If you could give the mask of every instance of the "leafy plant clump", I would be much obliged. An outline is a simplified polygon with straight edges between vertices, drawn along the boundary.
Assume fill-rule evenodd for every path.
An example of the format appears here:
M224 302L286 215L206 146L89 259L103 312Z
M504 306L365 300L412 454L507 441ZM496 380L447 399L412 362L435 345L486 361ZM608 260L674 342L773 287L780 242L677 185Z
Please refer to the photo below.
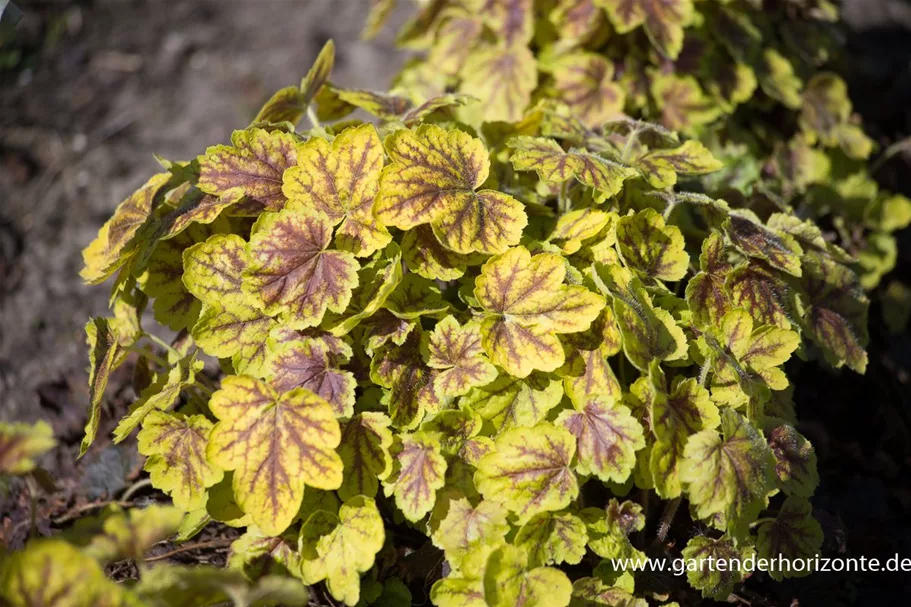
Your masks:
M398 34L400 45L425 53L408 64L396 81L395 95L418 101L452 90L481 98L480 108L466 108L458 117L478 128L482 121L519 121L534 109L565 108L587 129L598 130L605 122L623 117L649 120L702 142L726 167L701 179L702 191L752 209L790 209L829 228L826 238L852 255L864 289L872 290L897 262L897 246L892 233L911 223L911 200L880 190L866 163L875 147L853 111L845 83L837 73L841 37L838 7L827 0L663 0L428 0ZM355 106L377 114L383 103L359 92L337 90L322 96L327 114ZM368 35L376 31L396 0L377 0ZM600 154L596 144L580 140L572 144Z
M727 597L744 578L742 572L697 570L671 592L656 592L610 559L663 555L692 557L813 556L823 538L809 502L818 481L814 448L798 431L785 363L794 357L864 372L868 302L850 256L787 205L771 206L699 193L700 178L726 169L704 144L655 124L542 103L506 115L484 116L491 106L462 93L443 93L416 104L399 97L338 89L329 83L334 54L329 44L301 84L275 93L250 126L190 162L172 162L123 202L84 253L86 282L113 280L110 316L88 322L91 406L82 453L90 448L100 428L106 384L114 368L135 359L137 399L112 434L117 443L135 434L153 485L171 497L173 505L106 513L55 539L38 540L3 564L0 587L13 605L40 604L52 570L74 604L304 604L307 586L346 605L404 605L429 599L438 606L635 605ZM224 568L142 564L146 549L176 532L184 542L215 522L241 530ZM116 585L105 579L100 565L126 557L140 564L139 581ZM704 534L665 541L677 511L703 524ZM377 115L378 124L330 119L353 102ZM142 327L146 308L177 336L165 342ZM295 129L306 114L312 128Z

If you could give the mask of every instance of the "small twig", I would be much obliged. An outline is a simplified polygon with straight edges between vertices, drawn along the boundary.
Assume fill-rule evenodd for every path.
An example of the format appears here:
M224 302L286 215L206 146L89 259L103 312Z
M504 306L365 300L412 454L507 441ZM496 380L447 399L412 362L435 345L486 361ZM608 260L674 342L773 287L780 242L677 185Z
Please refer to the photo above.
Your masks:
M189 545L184 545L168 552L153 556L143 559L147 563L166 559L179 554L195 550L200 550L210 548L217 548L226 547L233 543L234 539L218 539Z
M168 368L170 364L159 356L147 349L133 346L126 346L122 348L127 351L132 352L164 368Z
M124 493L121 497L121 500L126 501L131 497L138 491L146 487L151 486L152 482L150 478L146 478L138 481L129 487Z
M671 525L682 500L682 497L677 497L666 504L659 523L655 542L653 545L657 545L663 543L666 539L670 530Z
M871 163L868 169L869 173L872 175L878 172L892 157L906 148L911 149L911 137L909 137L892 144L888 147L886 149L881 156Z
M159 345L175 356L179 360L183 356L175 348L160 338L150 333L146 333L146 335L150 340Z

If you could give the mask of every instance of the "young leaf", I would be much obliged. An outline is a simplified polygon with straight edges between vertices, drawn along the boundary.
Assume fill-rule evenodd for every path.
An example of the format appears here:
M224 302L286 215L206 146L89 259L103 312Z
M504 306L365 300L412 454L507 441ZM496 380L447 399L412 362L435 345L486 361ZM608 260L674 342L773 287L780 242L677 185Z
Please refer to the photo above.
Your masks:
M520 528L514 539L514 545L527 553L529 565L533 567L565 563L578 564L585 554L588 537L585 524L580 518L570 513L560 513L544 512L536 515Z
M468 265L477 265L483 262L483 256L479 254L465 254L457 253L442 245L429 225L421 225L407 231L403 236L401 243L404 261L410 270L425 278L433 280L454 280L462 277Z
M586 508L579 514L587 524L588 546L599 556L606 559L618 558L640 563L644 561L645 555L640 551L634 548L629 537L632 533L643 530L645 523L645 518L640 505L634 502L628 501L620 503L616 498L611 498L605 509L593 508Z
M721 414L721 438L716 430L704 430L690 437L684 450L684 459L680 473L681 479L687 487L689 497L700 519L722 514L729 529L738 531L756 516L766 503L766 496L771 487L771 478L774 468L774 459L768 446L761 434L743 417L732 409L724 409Z
M474 293L485 312L481 322L481 339L483 348L492 361L517 378L525 378L534 370L552 371L564 364L564 353L556 334L583 331L597 317L604 305L604 299L583 287L562 285L567 268L559 256L548 253L532 256L525 247L516 247L503 254L492 258L483 266L480 277L476 280Z
M484 419L489 420L498 431L502 432L519 427L530 427L545 419L549 411L559 404L563 394L560 382L549 378L541 374L533 374L521 380L504 374L486 386L475 388L460 400L461 406L477 411Z
M207 304L203 308L198 321L191 330L191 336L199 347L207 354L221 358L230 358L235 372L261 377L265 375L265 366L268 353L267 344L268 336L277 325L276 321L252 306L240 304L225 308L218 304Z
M748 545L735 546L734 542L728 535L715 539L704 536L697 536L690 540L682 551L683 558L700 564L699 569L688 567L687 578L691 586L701 591L703 596L721 600L726 599L748 572L739 564L754 554L754 550ZM726 561L729 567L711 566L713 562Z
M325 579L327 588L334 598L352 606L357 603L360 595L360 574L373 566L375 555L382 548L385 536L382 519L372 498L357 496L346 501L341 507L337 515L323 510L314 512L304 524L300 535L301 557L301 570L305 584L314 584Z
M395 462L393 472L384 483L386 495L394 495L396 504L407 520L415 522L421 519L432 509L436 499L436 491L445 485L444 476L448 465L440 452L441 447L438 439L431 434L420 432L418 433L401 435L401 443L394 456Z
M652 187L662 189L672 186L676 184L678 175L701 175L719 170L724 167L724 163L716 159L703 144L695 140L689 140L678 147L669 149L659 149L650 151L636 160L635 164Z
M519 605L530 607L568 607L572 592L572 585L565 573L558 569L547 567L532 568L524 551L516 546L504 545L492 553L488 559L484 574L484 597L489 607L512 607Z
M762 225L756 217L747 211L731 212L722 227L732 244L746 256L763 260L769 263L772 267L797 277L801 276L801 261L802 249L795 239L788 234L774 231Z
M666 226L664 218L651 207L634 214L620 218L616 230L618 248L627 265L648 279L656 279L666 281L677 281L685 276L689 263L689 257L686 253L684 238L679 228L675 226Z
M448 316L439 322L430 336L428 366L442 371L434 378L434 389L441 398L460 396L465 394L474 387L488 384L497 378L497 369L486 360L481 345L481 336L477 324L467 324L462 327L454 317Z
M741 307L746 310L757 323L773 325L783 328L790 328L796 315L793 289L785 276L764 262L756 260L749 260L730 271L724 282L725 290L733 306Z
M257 579L271 573L278 575L300 577L300 557L297 551L297 533L286 533L280 536L269 536L265 534L255 526L250 526L245 533L232 543L227 561L227 569L242 571L248 578Z
M209 402L210 411L220 420L210 434L207 450L208 461L226 470L233 470L233 490L239 505L266 534L278 535L289 526L297 514L306 485L319 489L332 490L341 486L343 464L335 451L342 437L332 408L326 401L303 388L298 388L281 395L271 387L249 376L227 376Z
M207 445L213 424L202 415L189 416L161 411L152 411L143 421L141 429L137 437L139 452L148 457L144 469L149 472L153 485L171 496L174 504L188 512L204 508L207 495L207 489L222 479L223 471L208 462L205 455Z
M478 491L487 499L500 502L523 521L540 512L562 510L578 496L578 482L570 467L576 449L575 437L563 428L558 428L547 422L543 422L530 429L512 429L497 437L495 450L482 458L478 464L474 479Z
M305 213L318 213L336 226L335 241L339 249L354 253L357 257L365 257L386 246L392 238L386 228L373 216L373 204L378 192L379 178L384 159L383 146L373 125L366 124L344 130L331 143L320 137L314 137L298 148L296 165L284 172L282 191L289 200L287 206Z
M793 563L798 560L809 559L819 554L824 538L821 526L812 515L812 506L808 500L792 496L785 500L774 520L760 524L757 531L757 551L759 558L770 559L783 559L785 563ZM799 569L787 566L780 568L771 569L769 573L772 578L780 581L783 578L803 577L813 572L808 566Z
M548 240L559 245L565 254L572 254L578 252L584 241L595 237L607 226L616 219L616 215L592 208L574 210L560 216L555 227Z
M813 495L819 483L819 477L817 469L817 458L813 445L790 425L774 418L767 417L765 432L769 445L776 460L775 472L778 478L778 484L786 495L807 498Z
M0 475L24 475L37 468L34 458L41 455L54 447L56 443L51 426L43 421L39 421L32 425L19 423L15 424L0 423Z
M481 141L459 130L446 130L434 125L423 125L415 130L399 130L386 137L385 147L393 163L383 170L374 212L379 221L405 230L430 222L436 236L445 247L462 254L474 252L498 253L517 243L527 220L522 204L507 194L487 189L476 191L487 179L490 164L488 154Z
M204 192L223 198L235 200L241 195L246 198L234 208L234 213L256 215L263 211L277 211L282 209L287 201L281 190L282 173L296 163L297 153L296 143L292 135L278 131L270 131L260 128L253 128L232 133L231 146L223 145L209 147L204 155L198 156L199 172L198 188Z
M343 312L351 299L352 290L357 286L357 262L351 253L327 249L332 235L332 226L328 219L315 215L307 215L293 209L277 213L266 213L260 216L253 230L248 247L250 263L244 273L243 290L270 316L280 315L290 328L302 329L319 325L327 309L337 313Z
M669 312L662 308L655 307L641 282L627 269L620 266L610 266L597 263L594 267L593 277L603 292L610 294L613 300L613 308L622 337L624 351L628 359L638 369L645 371L652 360L678 360L686 356L686 337Z
M731 298L725 288L725 278L732 268L726 257L723 237L718 231L713 231L703 242L700 263L701 271L691 278L687 284L685 295L687 303L697 326L704 328L718 325L724 315L731 307Z
M555 423L564 427L577 438L576 454L577 458L575 469L581 475L593 475L605 482L624 483L635 466L636 459L635 452L646 446L642 427L625 406L617 404L610 399L596 397L581 405L575 405L575 411L565 411L560 414Z
M624 181L637 174L634 169L594 154L582 151L565 152L555 140L539 137L519 136L509 140L506 145L514 150L510 158L513 167L520 171L535 171L542 180L549 183L562 183L574 177L582 184L592 188L596 191L596 200L601 202L616 195L622 187Z

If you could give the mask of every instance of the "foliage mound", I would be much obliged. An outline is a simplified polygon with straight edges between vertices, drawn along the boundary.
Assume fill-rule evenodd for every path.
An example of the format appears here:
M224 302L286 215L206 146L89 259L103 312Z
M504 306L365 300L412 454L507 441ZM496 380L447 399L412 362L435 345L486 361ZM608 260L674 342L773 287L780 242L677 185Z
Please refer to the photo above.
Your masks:
M782 20L744 4L592 0L540 2L548 19L534 22L531 1L430 2L402 34L402 41L430 49L427 58L408 65L390 94L338 88L329 82L334 52L330 42L301 84L276 92L249 126L190 162L160 161L164 169L123 202L84 253L83 279L94 285L112 279L111 315L86 324L91 367L89 420L81 453L91 448L103 419L105 387L114 368L134 361L137 399L112 433L116 443L135 435L153 485L174 502L126 512L114 509L4 559L0 591L13 604L119 605L306 604L309 595L350 605L404 605L427 600L441 607L690 604L700 595L724 600L745 579L743 572L695 569L669 591L657 591L613 559L810 556L819 552L823 536L809 501L818 483L814 448L799 432L785 364L794 358L862 373L867 365L867 295L887 265L879 256L890 232L905 223L907 200L876 193L861 161L871 152L837 76L804 73L816 64L824 46L808 35L829 18L826 5L801 5L800 19ZM187 541L212 523L239 528L225 568L143 564L143 553L164 537ZM31 456L53 444L45 427L10 426L0 436L3 473L32 473ZM102 565L129 557L139 564L139 580L115 585L104 576ZM667 537L675 515L701 522L697 537ZM765 119L780 106L792 112L790 139ZM145 329L149 315L177 336L165 341ZM840 245L808 215L837 227ZM375 116L375 124L348 117L357 108Z

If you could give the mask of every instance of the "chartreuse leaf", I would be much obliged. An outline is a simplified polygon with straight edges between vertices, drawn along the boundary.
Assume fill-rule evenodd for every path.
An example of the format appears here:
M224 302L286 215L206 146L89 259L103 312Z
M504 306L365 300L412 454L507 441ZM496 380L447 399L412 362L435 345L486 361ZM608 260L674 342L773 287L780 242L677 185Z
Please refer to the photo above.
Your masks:
M230 145L221 145L209 147L204 155L198 156L199 178L197 185L203 192L235 201L241 194L245 198L233 208L233 214L255 215L263 211L279 211L285 206L286 198L281 189L282 177L285 169L295 165L297 157L297 143L292 135L276 130L266 130L259 127L233 132Z
M300 535L301 557L301 570L305 584L314 584L325 579L327 588L334 598L352 606L357 603L360 595L360 574L373 566L375 555L382 548L385 536L382 518L373 499L363 496L357 496L345 501L337 514L323 510L315 511L302 526Z
M223 471L208 462L205 455L206 447L214 424L202 415L189 416L161 411L153 411L145 417L137 437L139 452L148 457L144 469L149 472L154 486L171 496L174 504L188 512L204 508L207 496L207 488L219 482L223 476Z
M290 208L279 213L265 213L256 221L247 250L250 262L244 273L243 292L255 300L257 305L271 316L280 315L287 326L298 329L316 326L321 322L327 309L337 313L343 312L351 299L352 290L357 286L357 262L351 253L328 249L332 234L332 223L324 217Z
M221 468L234 471L232 487L238 504L266 534L278 535L289 526L297 514L306 485L319 489L334 490L341 486L343 465L335 450L341 439L339 427L330 404L303 387L281 394L266 384L249 376L228 376L223 380L221 389L214 393L209 402L210 411L220 420L211 432L207 449L208 460Z
M441 447L439 439L431 433L420 432L412 434L403 434L394 449L394 464L392 474L383 482L387 496L394 495L396 504L407 520L415 522L424 517L434 506L437 490L444 486L447 464L441 453Z
M561 383L542 374L531 374L527 378L519 379L503 374L493 382L485 386L473 389L459 401L462 407L468 407L477 412L485 419L490 421L497 430L501 432L518 427L530 427L545 419L549 411L558 405L563 395Z
M274 575L266 575L252 582L239 571L202 565L192 566L158 565L144 571L134 591L140 598L144 607L198 607L202 605L242 604L252 607L302 607L308 603L309 593L300 580Z
M388 408L393 425L404 430L409 430L418 426L427 411L437 411L440 407L440 402L433 388L435 372L426 365L422 351L423 335L417 330L412 330L402 345L387 345L375 354L371 362L370 377L374 383L387 389L382 400Z
M813 495L819 483L819 477L817 469L817 458L813 445L791 425L775 418L766 417L765 435L776 461L775 471L778 478L778 485L786 495L807 498Z
M799 122L802 129L810 144L819 142L828 147L838 146L847 156L857 159L866 159L873 150L873 142L863 131L861 127L851 122L852 107L845 82L836 73L822 72L814 75L809 81L803 93L803 100Z
M334 335L346 335L363 321L375 314L395 291L403 278L400 249L394 243L358 270L358 287L353 290L350 302L343 315L330 315L326 323Z
M803 327L807 334L822 350L827 362L836 367L845 365L861 374L865 371L868 359L865 349L868 341L867 320L869 301L858 284L856 275L845 266L823 256L809 255L804 257L804 264L807 271L805 282L808 299L803 318Z
M586 208L584 209L574 210L560 216L555 227L548 240L559 245L564 253L571 254L578 252L585 241L594 238L607 226L611 223L616 216L594 208Z
M107 318L94 318L85 325L86 339L89 351L89 403L88 418L85 428L85 434L80 447L80 458L84 455L95 439L100 421L102 401L110 374L119 364L123 359L117 333Z
M194 226L189 230L167 240L161 240L156 244L145 262L145 270L138 276L137 280L143 293L154 300L153 307L154 314L157 321L173 330L178 331L193 325L198 318L201 306L200 301L189 292L182 281L183 267L183 251L196 243L198 239L204 240L209 233L202 228Z
M689 132L700 126L711 123L721 115L722 109L717 102L705 93L696 79L690 75L656 73L652 77L650 91L656 105L661 113L660 123L669 129Z
M569 513L542 512L534 516L520 528L514 539L515 546L524 550L528 556L528 564L533 567L565 563L578 564L585 554L588 537L585 523L576 515Z
M478 462L474 480L477 489L486 499L499 502L511 512L515 512L523 523L539 512L562 510L578 496L578 485L576 477L571 468L572 459L576 451L576 439L570 432L545 421L529 429L517 428L503 433L497 438L494 451L485 456Z
M480 326L482 346L491 360L515 377L525 378L534 370L553 371L564 363L564 351L556 334L578 332L586 329L599 314L604 305L603 298L583 287L563 285L567 267L557 254L543 253L534 256L524 247L515 247L503 254L492 258L485 263L475 283L474 294L484 311Z
M701 175L719 170L724 167L724 163L716 159L703 144L695 140L689 140L678 147L667 149L657 149L648 152L634 161L635 166L639 169L651 186L660 189L666 188L676 184L678 175Z
M655 307L640 280L627 269L620 266L611 266L595 263L593 277L601 290L612 297L613 308L622 338L624 351L628 359L638 369L645 371L652 360L667 361L679 360L686 356L686 337L669 312L660 307Z
M289 122L295 125L300 121L320 89L327 83L334 64L334 42L329 39L321 50L317 58L304 78L299 87L287 87L280 90L271 97L261 109L254 120L254 124L266 122L273 123Z
M449 409L442 411L429 420L423 423L421 427L422 431L436 434L439 438L443 455L455 455L471 465L476 465L477 461L493 449L493 440L486 436L479 436L483 425L481 416L470 409L466 404L459 409Z
M684 27L689 25L694 12L692 0L676 0L672 2L660 2L653 0L595 0L597 4L605 8L611 21L618 33L627 33L642 25L652 44L661 54L670 59L676 59L683 46Z
M342 422L342 435L338 451L344 467L343 481L338 490L339 496L346 500L358 495L375 496L379 487L379 481L385 479L392 470L392 459L389 452L394 439L389 428L391 421L385 414L377 412L364 412L356 415L346 422Z
M616 230L618 248L623 259L628 266L648 279L656 279L666 281L678 281L685 276L689 263L689 257L686 253L683 235L678 227L665 225L665 221L661 214L650 207L634 214L620 218Z
M0 566L0 599L12 607L123 607L136 604L123 587L108 580L99 564L73 546L59 539L44 538L29 543L24 550L8 554Z
M713 231L703 242L700 258L700 271L688 281L685 294L687 303L697 326L704 328L718 325L724 315L731 307L731 298L725 287L725 280L732 267L727 258L723 237L720 232Z
M645 525L645 519L640 505L630 501L620 502L615 498L611 498L605 509L593 508L586 508L579 515L586 523L588 539L588 546L598 555L606 559L628 559L639 563L645 559L645 555L640 551L634 548L629 538L632 533L643 529Z
M432 227L428 225L421 225L407 231L402 238L401 244L403 252L403 257L410 270L427 279L454 280L462 277L469 265L478 265L484 261L483 255L477 253L467 254L456 253L443 245L434 234Z
M614 73L613 64L606 58L598 54L585 52L577 52L562 56L555 61L552 67L556 97L565 103L574 115L588 127L597 128L622 114L625 97L623 89L613 81Z
M80 520L76 525L66 532L71 541L84 547L83 553L103 563L126 559L141 561L145 553L157 543L170 537L178 530L184 515L181 509L171 506L152 505L145 508L125 511L113 505L105 509L102 514L96 517Z
M204 363L196 358L196 350L191 354L183 358L172 368L166 372L159 373L151 384L141 392L138 399L132 404L128 413L118 424L113 433L113 439L115 443L119 443L126 439L133 430L137 428L148 414L157 409L162 410L170 409L177 403L181 393L184 389L196 383L196 374L202 371Z
M199 347L209 355L232 359L235 372L262 376L268 352L266 345L269 333L277 323L257 308L256 299L243 293L243 275L249 264L245 241L237 235L224 235L218 234L185 250L183 254L183 281L188 291L204 303L198 322L191 330L191 335Z
M297 533L286 533L279 536L269 536L265 534L254 525L247 528L246 532L232 543L226 568L241 571L251 579L256 579L270 573L274 573L289 576L300 577L300 557L297 551Z
M701 431L717 428L720 422L718 409L709 396L709 392L692 378L677 377L669 394L660 394L650 400L649 418L656 441L651 450L649 467L658 495L666 500L680 496L682 489L680 474L685 448L689 437ZM664 382L663 373L660 382Z
M435 125L423 125L414 130L398 130L386 137L385 148L392 162L383 171L374 212L380 222L403 229L409 229L424 224L431 224L435 235L445 247L462 254L474 252L498 253L518 242L527 220L522 204L510 196L490 189L476 190L488 177L490 160L482 141L458 130L445 130Z
M519 120L530 103L532 94L538 83L538 75L534 56L528 48L520 43L511 45L481 46L469 54L460 73L461 79L460 92L474 96L480 100L479 106L484 122L501 121L514 122Z
M820 553L824 537L820 524L812 515L812 507L808 499L792 496L785 500L774 519L761 523L758 528L756 545L758 557L785 563L814 557ZM809 567L795 568L786 566L769 570L770 577L779 581L783 578L803 577L813 572Z
M159 173L152 177L139 189L119 204L113 215L101 228L96 239L82 251L84 267L79 274L87 284L99 284L111 276L129 260L136 248L135 236L150 218L155 205L163 195L172 179L171 173Z
M36 465L34 458L43 454L56 445L51 426L42 420L33 424L15 423L0 423L0 475L24 475L35 469Z
M345 129L331 143L320 137L313 137L298 148L297 164L284 172L282 191L289 200L287 207L307 212L320 214L336 226L335 241L338 248L351 252L360 257L368 256L387 245L392 237L386 229L373 215L373 204L378 192L379 178L383 165L384 155L382 143L373 125L368 124Z
M574 178L584 185L594 189L597 201L601 202L617 194L622 187L624 181L637 173L634 169L586 151L564 151L557 142L552 139L540 137L519 136L509 140L507 144L513 151L510 160L515 169L521 171L535 171L541 179L548 183L561 183Z
M573 593L570 607L648 607L647 600L633 597L625 588L606 585L602 579L594 577L577 579L573 584ZM676 603L668 603L664 607L678 607Z
M447 559L456 568L473 547L482 543L495 545L500 543L510 528L507 522L508 513L498 502L483 500L475 506L466 497L457 497L446 501L447 508L445 514L431 535L433 544L444 551Z
M487 359L481 347L481 337L478 325L472 322L462 327L453 316L448 316L439 322L430 336L428 366L441 371L434 379L434 388L439 397L452 397L464 395L473 387L488 384L497 378L497 370Z
M721 413L721 437L715 429L704 430L690 437L686 445L680 475L697 516L704 519L717 515L722 515L729 530L738 534L766 505L766 497L771 488L775 462L768 445L760 433L748 420L732 409L726 408Z
M572 590L572 585L565 573L558 569L549 567L533 567L528 561L528 556L521 548L510 545L503 545L492 553L488 559L483 578L484 596L486 603L491 607L512 607L518 605L530 607L566 607L569 603Z
M340 369L340 363L343 356L331 346L341 341L331 335L319 334L305 337L294 331L286 329L274 330L268 342L269 352L265 369L265 373L272 386L280 392L286 392L298 387L303 387L326 400L332 407L337 416L346 417L351 415L354 407L356 382L353 373Z
M627 408L606 397L595 397L590 399L583 405L574 404L575 410L562 412L556 420L556 425L565 427L577 440L575 471L583 475L594 475L603 481L621 483L625 482L635 465L636 459L635 452L645 446L642 426L630 413Z
M762 225L757 217L748 210L732 212L722 226L732 245L745 255L766 261L773 267L794 276L801 276L801 256L803 251L795 239L787 233L777 232Z
M743 562L756 553L751 546L742 544L736 545L730 537L726 535L717 539L704 536L697 536L690 540L682 551L683 558L688 559L687 578L691 586L701 591L703 596L724 601L748 572L744 569ZM727 567L720 567L716 564L720 561L726 562Z
M303 98L309 106L320 91L328 82L332 71L334 67L335 57L335 48L333 40L328 40L323 46L315 61L302 80L300 86L300 90Z
M786 276L766 263L755 259L741 264L729 272L724 282L724 287L731 303L729 307L741 307L747 311L757 323L773 325L783 328L791 328L796 315L795 293Z

